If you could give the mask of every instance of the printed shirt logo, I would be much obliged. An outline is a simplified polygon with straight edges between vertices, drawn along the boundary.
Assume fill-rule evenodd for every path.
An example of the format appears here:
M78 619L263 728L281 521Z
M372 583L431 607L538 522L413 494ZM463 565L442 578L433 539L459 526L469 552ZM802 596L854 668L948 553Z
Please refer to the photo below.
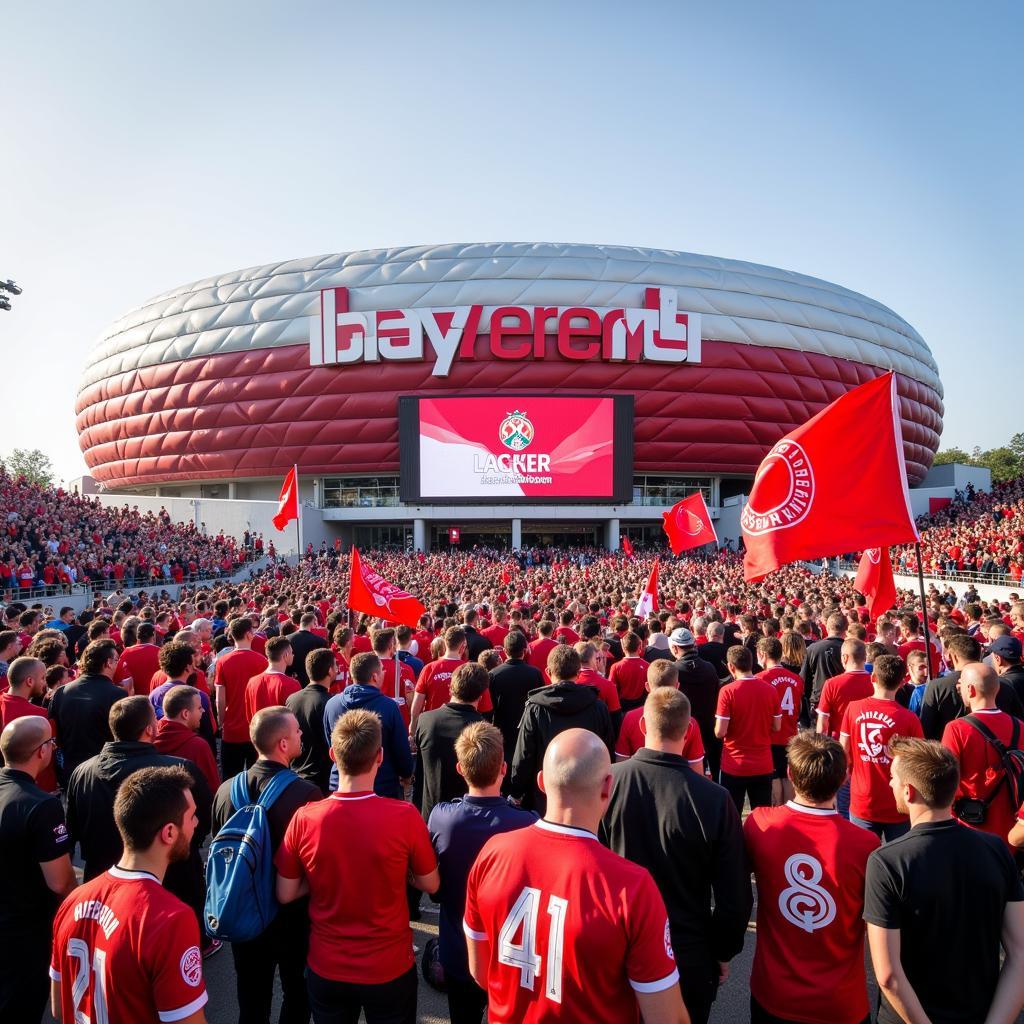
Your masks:
M785 439L776 444L765 459L755 479L750 499L741 512L741 524L744 531L752 535L761 535L794 526L804 520L812 507L815 490L813 469L805 450L799 442Z
M199 987L202 982L202 956L198 946L192 946L183 953L180 962L180 972L183 979L190 987Z
M812 856L804 854L794 854L787 859L784 868L785 878L791 884L779 894L779 911L788 922L809 933L827 926L834 920L837 910L835 900L827 890L818 884L823 874L820 862Z
M534 427L525 412L513 411L502 422L499 427L499 438L505 447L516 452L522 451L530 445L534 438Z
M674 952L671 940L670 929L670 924L668 919L666 919L664 934L665 951L669 958L673 960L675 959Z
M68 838L68 832L65 824L61 823L53 828L54 837L56 842L65 842Z

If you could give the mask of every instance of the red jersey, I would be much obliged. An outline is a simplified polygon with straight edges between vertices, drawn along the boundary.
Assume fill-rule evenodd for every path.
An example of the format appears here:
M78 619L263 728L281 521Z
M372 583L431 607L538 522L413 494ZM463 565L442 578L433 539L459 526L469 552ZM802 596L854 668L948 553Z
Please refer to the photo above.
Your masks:
M353 654L362 653L368 653L372 651L372 642L369 634L357 634L353 640Z
M265 650L267 639L267 637L262 633L257 632L252 634L251 649L261 655L265 656Z
M338 666L338 670L335 675L335 679L329 689L331 695L342 692L349 684L349 662L341 652L336 648L332 647L336 662Z
M7 692L0 693L0 732L12 721L30 715L34 715L48 718L48 714L45 709L33 704L26 698ZM35 781L36 785L45 792L52 793L56 791L58 787L55 767L51 758L51 763L41 771ZM56 726L50 725L54 733Z
M221 724L223 741L234 743L249 742L248 720L245 709L245 694L249 680L267 669L268 663L266 658L251 650L234 650L219 657L215 665L214 684L225 688L225 702Z
M421 630L414 633L412 639L417 644L417 649L415 655L425 662L429 660L430 656L430 647L435 635L430 630Z
M772 684L779 696L779 703L782 716L780 730L772 734L771 745L785 746L798 730L798 725L803 693L803 681L800 676L781 666L776 666L760 673L757 677Z
M540 820L532 826L492 837L479 854L468 879L464 929L470 941L488 942L488 1019L491 1024L525 1024L553 1020L594 1024L622 1024L639 1020L634 991L657 992L679 984L664 903L647 870L612 853L587 831Z
M824 716L823 732L838 740L846 708L851 702L865 699L872 696L874 691L870 674L864 670L857 670L850 672L844 672L827 680L822 690L817 707L817 716Z
M622 710L618 692L611 680L601 675L592 669L583 668L580 672L576 681L578 685L586 685L595 687L598 691L599 698L606 704L610 712L616 712Z
M442 658L425 664L415 685L415 692L427 696L423 711L430 711L441 707L451 700L450 687L451 676L458 667L467 662L457 659ZM478 711L482 714L492 711L493 707L489 691L486 690L478 706Z
M871 697L849 703L843 718L840 733L841 740L849 738L851 771L850 812L852 816L875 823L891 823L906 822L909 818L897 810L894 794L890 786L891 761L887 746L894 736L924 738L919 717L894 701Z
M113 868L74 890L62 903L54 922L50 977L60 983L62 1020L104 1022L177 1021L193 1015L207 1003L195 913L162 886L151 873Z
M999 783L1004 773L1001 759L990 742L969 724L966 718L959 718L947 723L941 742L956 755L960 763L960 784L956 796L984 800L992 794L996 786L1000 785L1000 790L989 805L982 826L969 826L998 836L1006 842L1008 834L1015 822L1017 808L1013 806L1008 786ZM986 709L972 713L1005 745L1009 746L1012 737L1014 722L1013 717L998 709ZM1024 723L1017 721L1018 727L1024 736Z
M773 733L773 721L782 717L779 693L772 684L754 676L727 683L719 692L715 719L729 722L728 731L723 741L721 769L730 775L741 776L765 775L773 772L771 745Z
M543 672L546 671L548 656L551 650L558 646L557 642L549 637L542 637L529 643L526 658L527 663L537 668Z
M645 699L646 691L647 672L649 664L644 658L627 656L611 666L609 677L618 690L620 700L633 701Z
M862 918L867 857L881 844L878 836L841 818L835 810L806 807L791 801L784 806L756 808L744 823L744 838L756 880L758 896L757 935L750 985L751 995L773 1016L808 1024L858 1024L869 1015L864 962L864 924Z
M913 651L925 652L925 643L923 637L915 640L904 642L898 648L898 655L906 662L908 654ZM934 638L932 641L929 660L930 662L930 674L933 679L939 675L941 655L935 644Z
M495 624L487 628L480 630L481 635L491 643L493 647L498 648L502 647L505 638L509 632L509 626L502 624Z
M301 687L298 681L284 673L268 669L250 679L246 685L244 696L244 705L247 728L258 711L268 707L285 705L288 697L300 691Z
M210 694L208 682L206 674L202 670L194 669L189 673L189 684L199 689L209 696ZM152 676L150 686L150 692L157 690L163 683L167 682L169 677L161 668Z
M638 707L627 712L622 722L615 752L617 756L630 757L645 746L645 733L643 727L643 707ZM694 769L701 773L705 751L699 728L692 717L685 733L682 755Z
M134 695L149 695L152 678L159 669L159 646L146 643L126 648L119 659L113 679L114 683L121 684L130 678L133 682Z
M380 688L383 694L395 700L399 707L405 726L409 728L410 720L411 704L415 690L415 675L411 667L399 659L399 679L398 696L396 696L395 675L395 658L382 658L382 678Z
M330 980L363 984L384 984L404 974L414 964L413 939L406 896L406 874L427 875L436 868L436 859L426 827L417 809L412 804L367 793L333 793L329 798L302 806L291 820L274 862L283 877L294 879L306 876L310 885L309 913L311 925L308 965L317 974Z
M565 643L572 645L579 642L580 638L579 634L568 626L559 626L554 632L554 639L559 640L564 639Z

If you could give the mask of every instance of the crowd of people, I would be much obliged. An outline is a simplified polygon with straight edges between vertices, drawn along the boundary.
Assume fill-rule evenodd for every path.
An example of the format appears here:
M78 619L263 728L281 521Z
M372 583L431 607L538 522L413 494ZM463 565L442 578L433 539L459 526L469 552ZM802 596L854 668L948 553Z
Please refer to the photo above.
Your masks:
M990 491L975 490L970 484L963 492L957 491L951 503L931 514L920 517L918 523L922 537L922 567L926 575L939 576L978 573L994 581L1005 580L1010 586L1019 584L1024 574L1024 476L994 485ZM893 566L904 572L917 573L917 558L913 545L892 549Z
M197 529L194 523L174 523L164 507L156 513L139 511L138 506L108 506L93 498L11 477L0 468L0 595L9 602L20 593L40 590L50 595L68 591L78 583L100 588L152 586L231 575L247 563L263 556L263 535L255 534L241 541L222 534L210 536Z
M1024 604L932 587L924 609L910 592L876 619L850 581L790 566L751 586L735 553L663 561L654 612L634 614L654 559L561 549L422 554L366 550L362 560L421 599L427 610L416 624L394 624L347 609L348 555L331 548L291 566L275 560L244 583L182 592L178 601L121 587L86 611L11 600L0 630L0 844L0 1021L39 1023L47 1001L62 1021L205 1021L204 962L230 944L240 1023L269 1022L276 981L281 987L281 1022L414 1022L420 975L446 992L452 1024L577 1020L705 1023L744 943L754 943L750 1021L840 1024L935 1020L1011 1024L1024 1004L1024 894L1017 856L1024 843ZM410 920L436 910L440 936L416 954ZM865 940L880 995L869 1007ZM757 891L757 935L747 932Z

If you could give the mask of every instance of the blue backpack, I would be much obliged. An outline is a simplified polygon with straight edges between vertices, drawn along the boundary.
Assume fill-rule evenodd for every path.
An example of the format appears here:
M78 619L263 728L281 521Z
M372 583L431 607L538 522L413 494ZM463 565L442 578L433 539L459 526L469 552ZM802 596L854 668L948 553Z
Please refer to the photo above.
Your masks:
M250 801L246 771L239 773L231 783L231 800L234 812L212 841L206 868L207 889L204 907L205 927L209 936L233 942L243 942L256 938L270 925L278 911L271 839L267 812L277 798L298 776L288 768L274 775L264 788L256 804Z

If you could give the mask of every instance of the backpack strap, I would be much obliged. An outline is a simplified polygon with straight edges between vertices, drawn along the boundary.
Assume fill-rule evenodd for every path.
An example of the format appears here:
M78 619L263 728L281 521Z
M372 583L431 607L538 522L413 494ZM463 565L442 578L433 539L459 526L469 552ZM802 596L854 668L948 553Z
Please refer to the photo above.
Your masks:
M290 784L297 779L296 773L290 769L286 768L275 774L264 787L257 802L266 812Z
M983 801L986 806L990 806L1005 783L1009 784L1009 773L1007 766L1009 750L995 734L974 714L968 714L964 720L980 733L995 750L1000 759L1003 771L990 793ZM1010 749L1018 749L1020 730L1020 721L1011 716L1013 723L1010 745ZM1013 802L1013 793L1011 789L1010 796Z
M250 796L247 774L247 770L244 770L237 774L232 781L230 793L232 806L236 812L252 803Z

